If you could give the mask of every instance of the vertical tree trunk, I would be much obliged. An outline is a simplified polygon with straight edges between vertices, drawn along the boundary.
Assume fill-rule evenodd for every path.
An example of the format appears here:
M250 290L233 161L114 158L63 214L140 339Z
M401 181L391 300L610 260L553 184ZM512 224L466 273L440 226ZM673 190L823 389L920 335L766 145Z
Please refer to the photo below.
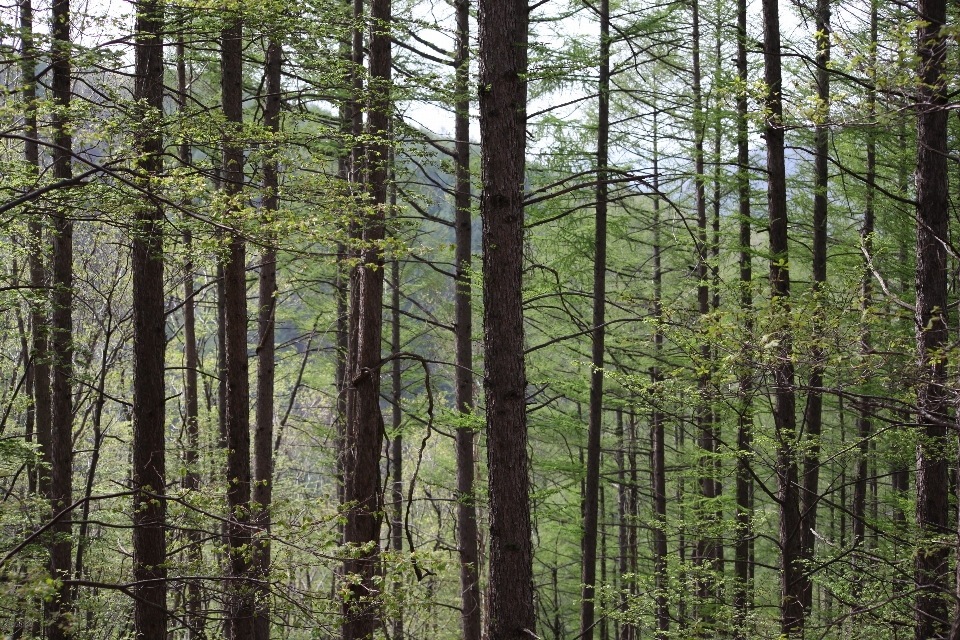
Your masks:
M135 43L135 79L134 98L138 103L139 119L145 126L135 132L139 169L146 176L142 182L149 196L137 207L132 250L133 292L133 487L147 493L134 493L133 540L133 573L135 581L142 584L134 589L134 623L137 637L146 640L167 640L166 592L165 500L155 495L165 493L165 417L164 358L166 345L163 274L163 209L159 199L153 196L162 167L163 140L157 125L163 116L163 7L157 0L143 0L137 4Z
M654 561L656 638L664 638L669 631L668 584L667 560L666 507L665 435L663 414L658 403L653 406L652 425L652 485L655 526L653 534L654 548ZM653 270L655 323L654 342L657 363L663 350L663 335L660 329L660 323L663 319L662 296L662 266L660 232L659 165L658 148L658 129L657 112L654 108L653 119L653 172L654 176L653 223ZM654 382L660 382L662 378L658 367L654 366L652 373Z
M44 246L42 226L39 211L34 211L28 222L28 231L30 242L29 266L31 293L30 309L32 386L33 392L32 413L40 463L31 472L31 482L41 496L49 497L50 483L49 470L51 462L51 412L50 365L48 349L49 329L47 314L46 274L44 267ZM33 10L31 0L20 0L20 11L22 53L21 73L23 77L24 127L25 131L24 160L35 176L39 176L39 152L36 107L36 83L33 79L36 72L36 51L33 33Z
M813 563L814 549L814 530L816 526L817 506L819 500L820 438L822 427L823 399L819 389L823 386L824 368L822 362L825 352L815 341L811 356L814 364L808 384L810 388L805 409L804 421L808 442L804 453L801 504L801 551L804 562ZM814 172L814 190L812 260L813 291L815 302L814 335L819 335L823 320L820 298L826 283L827 269L828 161L828 127L824 122L815 127ZM828 109L830 97L830 78L828 68L830 60L830 4L828 0L818 0L815 12L816 35L817 95L822 109ZM808 615L812 606L812 584L809 580L804 583L803 606Z
M918 5L919 18L923 21L918 29L920 68L917 101L917 168L915 173L917 234L916 257L916 336L921 376L918 382L917 419L920 435L917 450L916 493L916 516L920 550L915 556L915 639L922 640L939 636L945 631L947 612L943 591L948 589L949 551L939 540L948 532L948 441L944 424L948 421L948 400L945 393L946 378L945 359L940 353L948 344L947 315L947 255L945 244L948 240L949 210L947 159L947 121L945 77L946 39L940 32L946 20L946 0L921 0Z
M624 438L623 416L622 409L617 409L615 435L617 446L615 458L617 467L617 501L618 545L617 568L618 582L620 594L618 598L618 608L621 613L626 611L628 601L624 594L626 581L625 577L628 572L628 547L629 543L627 517L628 509L628 490L626 484L626 471L624 455L626 447L626 442ZM616 640L629 640L630 634L629 624L624 622L618 627L619 632L615 634Z
M193 243L189 223L185 221L183 240L186 258L185 264L183 317L184 327L184 427L187 437L185 453L185 462L187 469L182 485L187 491L196 491L200 489L199 456L200 447L199 428L199 400L198 375L199 361L196 336L194 265L192 257ZM199 581L191 580L187 585L186 617L188 640L197 640L203 623L200 616L201 598ZM188 91L184 40L181 34L177 42L177 75L180 118L186 118ZM201 532L192 528L187 535L190 544L188 555L191 567L198 567L201 560ZM191 148L187 142L182 142L178 149L179 161L185 167L191 163Z
M349 545L373 545L362 556L345 559L344 573L361 575L361 582L351 585L351 598L344 603L345 622L340 629L343 640L367 639L374 633L378 614L378 591L373 579L379 559L380 511L379 466L383 425L379 404L384 264L381 245L385 231L384 220L387 198L389 143L389 124L392 106L390 95L392 54L390 40L391 0L371 0L369 135L372 139L368 146L367 167L373 210L363 223L360 265L353 270L351 286L351 360L348 366L348 395L344 469L346 502L354 505L348 510L344 532L344 542Z
M257 361L257 397L254 445L254 474L253 499L257 506L257 544L255 559L257 578L262 581L258 589L254 627L254 640L269 640L270 633L269 582L271 555L270 541L273 474L273 440L275 353L275 328L277 281L277 250L271 243L262 251L260 263ZM265 76L264 125L267 130L276 135L280 132L281 86L282 46L276 39L270 38L265 57ZM278 208L279 164L274 147L268 150L263 167L263 214L268 225Z
M597 155L597 178L594 253L591 372L590 385L583 532L583 548L581 574L582 591L581 596L580 631L582 640L592 640L595 621L595 594L598 524L598 496L599 492L603 403L604 330L606 294L606 263L608 188L606 181L608 160L610 71L609 0L599 0L600 51Z
M767 149L770 278L773 303L779 311L782 324L778 333L777 362L774 366L774 417L777 451L776 469L778 486L781 589L781 633L788 637L801 634L804 622L803 597L806 590L806 578L803 572L801 556L800 501L796 455L795 375L792 360L792 333L789 323L790 278L788 256L788 227L784 151L781 58L778 3L774 0L763 0L762 7L764 27L764 72L767 89L766 101L767 119L765 130Z
M51 410L51 469L50 498L54 516L72 503L72 399L71 388L73 348L72 338L73 324L72 312L73 292L73 224L69 207L60 205L53 224L51 353L52 357ZM55 180L69 180L72 176L72 141L68 120L71 95L70 8L69 0L54 0L52 7L52 97L56 110L53 116L53 176ZM55 541L51 545L51 572L55 579L68 579L71 566L71 545L72 517L67 513L50 529ZM70 589L60 586L50 603L48 637L52 640L60 640L68 636L68 612L70 608Z
M707 337L703 334L700 349L701 364L698 379L699 396L696 417L700 455L698 463L699 486L701 501L696 511L698 533L694 554L694 558L697 605L695 615L706 624L710 625L712 605L706 603L714 580L707 574L711 571L715 544L708 533L713 528L712 506L716 491L713 470L713 426L711 422L712 414L709 397L711 348ZM700 48L701 43L699 9L699 0L691 2L692 16L692 43L693 51L692 70L693 112L692 123L694 139L695 203L697 219L696 252L698 284L697 288L698 312L702 317L710 314L710 298L707 232L707 221L704 166L704 143L705 123L701 83L702 79Z
M230 581L227 587L227 635L230 640L249 640L253 635L254 606L252 585L246 582L251 570L248 549L251 542L249 515L251 492L249 414L249 388L247 346L246 267L246 247L241 230L229 232L227 257L223 265L224 348L225 363L225 426L227 457L227 504L229 511L226 530ZM232 214L239 215L243 178L244 157L239 128L243 121L242 100L242 43L243 21L239 14L226 15L221 38L222 102L225 119L229 128L225 133L223 155L223 187Z
M473 390L472 295L472 199L470 173L469 111L470 107L469 62L469 0L456 0L457 17L456 96L455 136L456 172L455 217L456 250L455 315L455 389L457 410L464 414L472 414L474 406ZM474 429L468 426L458 429L456 434L459 553L460 566L461 628L463 640L480 640L482 627L480 595L480 573L476 506L474 488Z
M751 369L748 365L739 376L739 406L737 430L736 495L736 524L734 560L735 581L733 602L735 614L735 637L739 640L746 638L745 624L751 587L749 580L749 555L751 532L751 510L750 499L752 478L749 457L753 420L752 404L754 383ZM737 0L737 82L743 89L738 93L736 104L737 122L737 177L739 232L740 305L746 316L747 335L752 334L752 233L749 141L747 111L747 89L748 75L747 52L747 0Z
M518 0L480 0L478 8L479 38L479 92L482 182L484 189L481 197L483 264L485 387L490 516L490 564L487 638L491 640L528 640L535 633L526 415L526 386L522 297L523 233L523 194L525 173L527 40L529 15L527 2Z
M392 465L392 500L393 504L391 530L391 544L396 553L403 550L403 439L401 430L402 424L402 364L400 358L395 358L392 363L392 430L394 435L392 440L390 458ZM400 293L400 261L394 258L391 262L391 352L395 354L401 352ZM393 614L393 635L396 640L404 638L403 609L401 608Z

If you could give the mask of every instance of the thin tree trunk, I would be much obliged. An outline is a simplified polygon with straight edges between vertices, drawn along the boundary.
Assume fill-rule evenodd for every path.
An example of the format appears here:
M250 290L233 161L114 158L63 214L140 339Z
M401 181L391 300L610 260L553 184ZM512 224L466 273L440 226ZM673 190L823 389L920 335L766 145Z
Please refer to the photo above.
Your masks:
M629 571L629 531L628 527L629 497L627 482L625 452L627 445L624 434L623 415L622 409L617 409L616 416L616 429L615 434L617 445L615 458L617 467L617 502L618 546L617 569L619 587L618 608L622 615L627 610L628 602L626 595L627 586L625 577ZM631 632L631 625L624 619L619 625L618 631L615 635L617 640L630 640Z
M368 147L367 168L374 211L363 221L361 261L353 271L351 285L351 359L348 366L348 381L347 421L344 468L346 502L352 504L346 515L344 542L349 545L371 545L362 555L344 560L344 573L362 576L360 582L351 585L351 599L344 602L345 620L341 628L342 640L366 639L373 634L378 617L378 590L373 579L379 563L380 512L379 469L383 424L379 406L384 272L384 261L380 244L384 240L387 202L389 144L391 109L390 89L392 56L390 38L391 0L372 0L371 5L369 133L371 141Z
M667 566L666 498L665 445L664 417L658 402L654 404L651 429L652 435L652 485L655 526L653 537L655 596L656 638L664 638L669 631L670 618L667 592L669 585ZM662 264L660 230L659 168L658 143L658 113L654 108L653 119L653 175L654 187L653 208L653 270L655 323L654 338L656 362L660 362L663 346L663 335L659 326L663 318L662 295ZM654 382L658 383L663 379L658 366L653 366L652 373Z
M392 431L394 435L391 444L390 460L392 465L392 500L391 545L396 553L403 550L403 452L402 419L402 363L398 357L392 361ZM391 262L391 353L395 354L401 352L400 291L400 261L394 258ZM393 632L394 640L402 640L404 636L403 608L399 608L393 615ZM400 588L399 580L395 587Z
M260 262L257 360L257 390L256 423L254 441L254 473L253 500L257 506L257 546L255 556L255 573L261 584L258 588L254 626L254 640L269 640L270 634L269 580L271 556L270 538L273 477L273 444L275 353L275 328L277 284L277 250L270 243L262 253ZM280 133L282 47L274 38L269 40L265 58L265 75L264 124L266 129L275 135ZM268 224L278 208L279 164L274 148L269 148L263 166L263 212Z
M33 404L30 409L38 450L39 464L31 469L30 484L41 496L49 497L49 470L51 463L51 415L50 366L48 349L49 329L46 304L48 298L46 291L47 278L44 267L44 246L42 225L39 211L34 211L28 222L30 249L28 260L31 290L30 315L31 343L30 360ZM34 44L33 27L33 10L31 0L20 0L20 15L22 46L21 72L23 79L24 125L24 159L35 177L39 177L39 152L36 107L36 85L35 80L37 51Z
M608 158L610 66L610 30L609 0L600 0L600 51L597 155L597 178L594 253L591 372L590 383L583 532L583 548L581 574L582 590L581 594L580 631L582 640L592 640L595 621L595 593L597 549L601 446L603 415L603 373L604 359L606 284L606 264L608 189L606 182Z
M469 65L469 0L457 0L457 50L455 79L457 94L455 126L456 182L455 205L456 262L455 301L455 389L457 410L464 414L472 414L474 405L473 391L472 294L472 200L470 174L469 110L470 106ZM461 629L463 640L480 640L482 629L480 593L480 573L476 506L474 490L474 428L467 426L458 429L456 434L459 554L460 565Z
M249 640L253 635L254 606L252 585L245 581L252 571L248 550L251 540L249 516L251 493L248 360L247 353L246 260L245 242L241 231L229 231L228 254L223 264L224 351L225 413L225 428L227 455L226 476L229 480L227 491L228 521L226 528L230 582L227 588L227 637L231 640ZM242 101L242 43L243 21L239 14L226 16L226 24L221 34L222 103L225 119L230 128L224 136L223 159L223 188L231 210L239 212L243 178L244 153L238 135L243 120Z
M523 245L523 194L525 174L528 14L528 3L517 0L480 0L478 9L479 41L481 160L483 191L481 198L483 262L485 381L489 503L490 558L487 633L489 640L529 640L535 632L527 441L526 392L522 290Z
M801 553L800 504L796 455L795 374L792 359L792 333L789 323L790 278L788 256L788 232L783 123L781 57L778 3L774 0L762 0L764 31L764 71L767 90L766 100L767 120L765 128L767 151L770 275L772 300L780 315L782 325L778 334L777 362L774 366L774 417L777 452L776 469L778 486L781 589L780 609L782 634L789 637L801 634L804 623L803 597L807 579L803 572Z
M184 426L187 437L185 453L185 462L187 469L182 485L187 491L196 491L200 489L199 456L199 400L198 375L199 361L196 336L194 269L192 254L193 249L192 232L186 223L182 234L186 258L184 266L184 300L183 311L184 333ZM199 581L192 580L187 583L186 620L188 628L188 640L195 640L199 637L202 624L200 617L201 594ZM187 118L187 76L184 39L180 35L177 42L177 75L180 118ZM201 533L191 528L187 535L189 542L188 556L191 567L199 567L201 559ZM179 162L185 167L191 163L191 148L185 140L178 148Z
M822 430L823 398L819 389L823 386L824 370L823 363L824 351L815 341L812 353L813 367L808 384L810 388L805 409L804 422L808 443L804 451L801 502L801 553L805 562L812 563L814 558L814 530L816 526L817 506L819 500L820 440ZM824 317L820 300L826 283L827 271L828 161L828 128L824 122L815 127L812 275L816 309L813 327L815 337L820 335ZM816 78L818 98L822 109L829 109L830 91L828 66L830 61L830 0L817 0L815 15L816 33L815 42L817 49L816 59L817 69ZM812 606L812 584L809 580L804 583L803 606L809 616ZM828 113L820 116L826 118Z
M735 637L739 640L746 639L745 626L751 589L749 565L752 514L750 500L752 479L749 456L751 445L753 421L752 403L754 382L751 369L748 365L739 376L740 407L738 413L736 479L736 501L735 576L734 595ZM745 315L747 335L751 334L753 329L752 302L752 228L749 144L747 110L747 88L748 76L747 53L747 0L737 0L737 69L738 85L744 88L737 94L737 174L739 234L740 305Z
M921 377L917 385L917 419L920 435L917 447L916 501L916 521L920 551L915 554L915 639L922 640L939 636L946 630L947 607L942 593L948 589L949 549L940 541L949 529L948 440L945 425L948 420L948 400L946 396L946 362L941 353L948 343L947 254L945 244L948 240L949 208L947 158L947 121L945 77L946 37L941 30L946 21L946 0L920 0L917 11L922 24L918 29L919 79L917 101L917 168L915 173L917 234L916 257L916 336Z
M699 486L702 502L697 510L698 532L693 561L696 568L695 575L697 603L695 613L698 619L709 625L712 621L712 606L706 602L712 590L713 578L707 574L711 571L715 544L708 532L713 529L713 514L708 512L711 508L716 491L713 470L713 429L709 395L711 350L709 342L704 334L700 348L700 369L703 373L698 375L699 402L696 411L696 417L700 455L698 463ZM697 218L696 252L698 284L697 288L698 312L702 317L710 314L710 298L707 232L707 221L704 166L704 138L705 124L701 83L701 73L699 0L691 2L693 59L692 63L693 103L695 205Z
M51 349L52 355L51 412L51 473L50 496L53 516L72 503L72 402L71 383L73 372L73 321L72 314L73 292L73 224L68 207L61 205L54 219L52 270L52 297ZM72 141L67 114L71 97L71 48L70 32L71 14L69 0L54 0L52 7L52 97L56 110L53 116L53 173L54 180L69 180L72 176ZM51 529L54 541L51 545L51 572L55 580L68 579L71 567L71 546L72 516L66 513ZM70 589L60 586L49 603L49 640L62 640L69 635L67 615L71 607Z

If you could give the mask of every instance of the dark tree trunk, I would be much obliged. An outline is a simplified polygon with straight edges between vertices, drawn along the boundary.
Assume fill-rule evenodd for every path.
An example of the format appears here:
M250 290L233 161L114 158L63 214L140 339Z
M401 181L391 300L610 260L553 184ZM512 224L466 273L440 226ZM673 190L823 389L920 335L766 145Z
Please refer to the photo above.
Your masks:
M597 178L594 253L592 332L592 347L586 467L586 477L583 528L582 582L580 632L582 640L592 640L595 621L595 587L596 577L598 522L598 496L600 481L600 470L603 403L604 330L606 293L606 263L608 188L606 181L608 158L610 65L609 0L600 0L600 51L597 155Z
M165 417L164 358L166 345L163 274L163 209L158 198L152 197L162 166L163 139L153 124L135 132L139 169L146 176L143 181L148 195L137 208L132 251L133 288L133 487L147 493L134 493L133 566L134 579L143 584L134 589L134 623L137 637L146 640L167 640L166 590L165 501L155 496L165 492ZM163 115L163 8L158 0L144 0L137 5L135 44L135 80L134 99L139 102L140 122L153 123Z
M706 336L702 336L699 367L702 372L698 377L699 403L696 413L700 458L698 462L699 487L702 500L697 510L698 530L694 559L697 603L695 615L707 625L712 624L712 604L707 602L714 582L711 574L717 545L708 532L714 528L713 499L717 493L713 470L714 436L710 403L710 374L711 348ZM694 157L695 200L697 219L696 252L698 284L697 288L698 312L702 317L710 314L710 297L707 231L708 226L706 206L704 164L704 146L705 124L701 83L702 79L700 50L701 38L700 33L699 2L695 0L691 4L693 57L692 66Z
M258 542L255 555L255 574L261 582L258 588L254 626L254 640L269 640L270 632L269 602L270 590L268 585L271 557L270 539L273 474L273 440L275 353L275 324L277 285L277 250L269 244L262 253L260 262L257 361L257 388L256 423L254 441L254 475L253 500L257 506L257 526ZM280 130L282 46L272 38L268 43L265 62L264 126L276 135ZM263 209L267 225L278 208L279 164L273 153L276 149L268 149L263 168Z
M249 389L247 345L246 268L246 247L241 231L229 231L227 257L223 265L223 292L225 383L225 428L227 455L226 476L229 480L227 491L228 521L226 532L228 551L229 574L233 579L226 588L227 608L226 633L230 640L249 640L253 635L254 606L252 585L245 581L252 571L248 550L251 541L249 508L251 496ZM238 199L243 185L244 154L239 137L239 125L243 122L242 99L242 39L243 23L240 15L232 14L225 17L226 22L221 35L222 103L226 123L231 127L225 134L223 153L223 188L227 198ZM230 207L237 207L240 203L232 202Z
M51 462L51 411L50 366L48 349L49 329L46 292L47 278L44 267L44 243L42 226L39 211L33 211L28 223L30 250L28 262L30 277L31 295L30 312L31 348L30 357L32 398L33 402L28 419L32 418L40 464L30 469L30 486L42 496L49 497L50 483L49 470ZM36 85L35 80L37 51L35 47L33 31L33 10L31 0L20 0L20 15L22 46L21 72L23 79L24 127L24 159L36 179L39 175L39 152L36 107Z
M652 486L654 513L656 524L653 534L655 597L656 638L664 638L669 631L668 583L666 519L666 490L664 417L658 402L653 408L651 431L652 435ZM662 265L660 231L659 169L657 111L653 113L653 171L654 175L653 224L653 267L655 326L654 340L656 361L660 362L663 346L663 335L659 327L663 317L662 296ZM660 382L662 377L658 367L652 369L653 382ZM637 483L634 477L631 482Z
M344 603L345 620L341 628L342 640L360 640L373 636L378 617L378 590L373 580L379 561L380 512L379 469L383 424L379 405L384 271L384 260L380 246L385 234L384 218L387 201L389 142L389 124L392 106L390 92L392 54L390 40L391 0L372 0L371 5L369 134L371 138L367 155L367 167L373 211L363 220L361 262L353 271L351 282L351 356L347 371L347 417L344 466L345 502L354 504L347 512L343 541L349 545L372 545L367 552L344 561L343 573L361 575L361 582L351 585L351 598Z
M482 184L481 209L482 221L485 378L490 534L490 563L487 637L491 640L528 640L535 633L526 415L526 388L522 294L523 236L523 194L525 174L527 41L529 16L527 3L516 0L480 0L478 8L479 40L479 90Z
M785 173L780 34L777 0L764 0L762 4L764 28L764 71L767 90L766 100L767 120L765 128L767 151L770 276L773 304L779 307L782 324L778 333L777 362L774 366L774 418L777 453L776 469L778 486L781 589L781 632L788 637L801 634L804 623L803 600L807 579L803 572L801 553L800 504L796 455L795 374L792 359L792 333L789 323L790 278L788 264L788 228Z
M820 440L822 429L823 399L820 390L824 382L823 349L815 343L811 356L814 364L808 384L810 388L805 409L804 424L808 441L804 454L801 502L801 552L805 562L812 563L814 558L814 530L816 526L817 506L819 500ZM820 300L827 276L827 226L828 204L828 126L820 124L815 128L814 171L814 188L812 262L813 287L817 308L814 320L814 334L820 335L823 319ZM816 35L815 42L817 49L816 61L817 67L816 80L818 97L824 109L829 104L830 92L828 65L830 61L830 4L828 0L818 0L815 12ZM807 615L811 612L813 595L812 584L809 580L804 583L803 605Z
M455 333L456 353L455 387L457 410L465 414L472 414L474 405L473 390L472 296L471 291L472 239L472 199L470 177L469 109L470 105L469 68L469 0L457 0L456 4L458 33L455 82L457 91L455 130L456 175L455 216L456 250ZM459 428L456 433L459 554L460 558L461 628L463 640L480 640L482 628L480 593L480 572L476 506L474 490L474 431L471 427Z
M50 494L53 516L72 503L72 397L71 390L73 347L72 339L73 323L72 313L73 291L73 224L68 207L60 205L53 226L51 351L52 355L51 412L51 473ZM72 138L69 130L68 111L71 97L70 8L69 0L54 0L52 7L52 97L56 110L53 116L53 176L55 180L69 180L72 176ZM50 529L55 541L51 545L51 571L55 579L68 579L70 574L72 517L67 513ZM70 608L70 589L61 586L49 604L49 640L60 640L68 636L68 612Z
M620 595L618 599L618 608L621 613L626 612L629 601L625 594L628 588L625 577L629 571L629 531L628 518L630 514L625 455L627 444L624 434L623 415L622 409L618 409L616 415L616 428L615 435L617 443L616 456L618 490L617 495L618 550L617 573L619 577L619 585ZM616 635L616 640L631 640L632 628L627 621L620 622L619 631Z
M183 237L186 259L185 263L183 319L184 327L184 425L187 438L185 453L186 472L181 485L188 491L196 491L200 489L199 456L200 451L198 370L199 364L196 334L194 268L192 256L193 244L192 234L187 223L184 228ZM192 580L187 583L186 621L188 628L188 640L195 640L199 637L202 624L200 617L201 596L199 580ZM186 118L188 88L184 41L181 34L177 43L177 79L180 116ZM190 545L187 553L191 567L198 567L201 561L201 532L191 528L187 535ZM187 167L191 162L191 149L188 143L182 142L178 150L180 164Z
M750 500L752 477L750 472L749 453L751 446L753 419L752 403L754 382L751 369L748 365L740 375L739 383L740 405L738 413L736 479L736 520L734 573L735 577L733 604L735 613L735 637L739 640L746 638L745 624L751 588L749 577L749 557L752 517ZM747 50L747 0L737 0L737 69L738 83L744 89L737 94L737 176L739 232L740 305L745 314L747 334L752 333L752 233L749 141L747 111L747 87L748 77Z
M920 435L917 450L916 492L916 521L922 551L915 555L915 639L922 640L940 636L946 629L947 607L943 593L949 589L949 547L938 541L950 531L949 519L948 442L945 425L948 419L948 400L945 393L946 379L945 358L938 354L948 345L947 251L949 212L947 157L947 119L945 78L946 38L940 31L946 21L946 0L921 0L917 7L922 26L918 30L920 68L917 101L917 168L915 173L917 234L916 263L916 334L921 378L918 382L917 419Z
M391 545L396 553L403 550L403 449L402 422L402 362L397 358L392 361L392 430L393 434L390 457L392 473L392 486ZM401 352L400 293L400 261L395 259L391 261L391 353L395 354ZM403 608L396 610L393 616L393 635L396 640L402 640L404 636Z

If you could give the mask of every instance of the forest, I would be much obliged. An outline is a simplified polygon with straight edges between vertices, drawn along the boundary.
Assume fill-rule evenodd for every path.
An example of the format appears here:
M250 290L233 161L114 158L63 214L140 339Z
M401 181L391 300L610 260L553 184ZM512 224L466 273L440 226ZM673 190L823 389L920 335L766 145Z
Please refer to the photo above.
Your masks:
M960 245L960 104L960 4L955 0L259 0L4 0L0 6L0 633L11 640L563 640L960 639Z

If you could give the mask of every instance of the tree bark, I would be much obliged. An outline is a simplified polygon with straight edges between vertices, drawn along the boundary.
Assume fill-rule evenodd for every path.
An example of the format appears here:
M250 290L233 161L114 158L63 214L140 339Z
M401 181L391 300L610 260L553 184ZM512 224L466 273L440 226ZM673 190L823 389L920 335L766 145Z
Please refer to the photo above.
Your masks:
M249 512L251 495L249 389L247 346L246 267L246 248L241 228L228 232L228 255L223 264L223 291L225 388L225 428L227 455L226 463L228 520L226 528L230 582L227 588L226 634L230 640L249 640L253 635L254 606L252 585L245 580L252 573L248 550L251 541ZM228 128L224 135L223 160L223 187L231 215L239 215L239 200L243 185L244 152L238 137L243 119L242 102L242 43L243 21L239 14L226 15L221 37L222 106ZM235 224L240 227L243 221L237 220Z
M469 64L469 0L456 0L458 34L455 78L457 94L455 126L456 181L455 206L456 261L455 302L455 389L457 410L466 416L472 414L474 406L472 295L472 201L470 167L469 111L470 107ZM460 563L461 629L463 640L480 640L482 629L480 590L480 572L476 505L474 489L474 429L470 425L456 429L459 556Z
M403 449L402 422L402 361L396 357L392 362L392 425L393 439L391 443L390 459L392 472L392 500L391 545L396 553L403 550ZM391 262L391 353L395 354L401 352L400 291L400 261L394 258ZM400 640L404 637L404 629L403 608L394 612L393 627L393 635L395 639ZM399 581L395 586L400 587Z
M812 351L813 368L808 384L810 388L805 409L804 424L808 441L804 454L801 502L801 553L805 562L812 563L814 559L814 536L819 498L820 442L823 418L823 401L820 389L824 383L823 350L815 341ZM816 308L813 327L815 337L820 335L824 318L820 301L827 278L828 162L828 126L821 122L815 127L814 172L814 188L812 262L813 292ZM816 36L817 93L821 109L829 110L830 92L828 65L830 61L830 4L828 0L818 0L815 12ZM803 606L809 616L812 606L812 584L808 579L804 585Z
M917 100L917 168L915 173L917 234L916 257L916 305L915 326L921 379L917 383L917 420L920 438L917 446L916 511L919 550L915 555L915 639L920 640L941 636L946 629L947 608L943 593L949 589L949 549L940 539L949 532L948 440L945 425L948 420L945 360L941 352L948 344L947 254L945 244L948 240L949 212L947 157L947 121L945 77L946 39L940 32L946 21L946 0L921 0L918 5L919 18L923 21L918 29L919 81Z
M53 516L72 503L72 406L71 381L73 373L73 321L72 314L73 292L73 224L68 206L60 204L53 225L51 350L52 355L51 410L51 471L50 494ZM52 97L56 110L53 116L53 176L55 180L69 180L72 176L72 140L68 121L71 96L70 0L54 0L52 7ZM51 572L55 580L68 579L71 567L71 545L72 517L68 512L51 529ZM49 640L62 640L69 635L67 614L71 606L70 589L61 586L54 595L49 607Z
M653 537L655 596L656 639L664 638L669 631L670 618L668 600L669 577L667 564L666 503L665 440L664 416L659 404L654 404L651 429L652 439L652 485L655 526ZM659 168L658 141L658 114L655 108L653 116L653 175L654 186L653 211L653 270L655 322L654 341L656 362L660 362L663 348L663 335L659 327L663 317L662 294L662 264L660 230ZM653 382L658 383L663 379L658 367L654 366L652 370ZM634 486L637 479L633 478Z
M254 625L254 640L269 640L270 633L269 580L271 556L270 538L273 477L273 444L275 353L275 327L277 284L277 252L271 237L267 239L268 245L261 254L259 280L256 423L254 441L254 473L253 500L257 506L257 546L255 556L255 573L261 583L258 589ZM266 129L277 136L280 130L282 46L278 41L272 38L268 42L265 58L265 73L264 124ZM263 193L262 207L266 225L270 224L278 208L279 166L275 146L271 145L264 160L263 171Z
M163 8L159 0L142 0L137 5L135 44L135 81L134 98L138 103L138 118L144 125L135 132L139 169L146 177L142 180L148 196L136 209L136 223L132 245L133 295L133 488L147 492L134 494L133 577L140 585L134 589L134 624L137 636L146 640L167 640L166 590L165 499L156 496L165 492L165 414L164 359L166 343L163 274L163 207L154 195L162 165L163 140L157 124L163 116Z
M766 100L767 120L765 128L767 151L770 276L772 302L779 311L782 324L777 335L781 343L776 347L777 362L774 366L774 418L777 453L776 466L778 489L781 596L780 609L782 634L788 637L802 634L804 623L803 596L806 590L807 579L803 572L801 554L800 501L796 455L795 374L792 359L792 332L789 321L790 278L788 256L788 229L784 148L781 58L778 3L774 0L764 0L762 4L764 27L764 72L767 91Z
M481 165L483 192L481 197L484 311L483 318L490 533L490 565L487 634L488 640L528 640L535 633L526 415L526 386L522 297L523 235L523 194L525 174L527 41L529 16L527 2L518 0L480 0L478 7L479 41L479 101L481 136Z
M599 0L600 22L600 50L597 157L597 178L594 250L591 367L586 466L585 498L584 502L581 611L580 632L582 640L592 640L595 621L595 594L598 524L598 493L600 489L600 468L603 407L604 326L606 295L606 262L608 191L606 180L608 160L610 60L610 30L609 0Z
M384 264L381 244L385 236L384 222L387 199L389 144L389 124L392 106L390 92L392 56L390 38L391 0L371 0L370 75L368 124L367 169L373 209L363 222L360 264L353 270L351 282L351 357L348 367L347 419L344 466L345 500L352 507L347 511L344 532L344 544L355 546L372 545L362 555L344 560L344 575L359 575L361 580L350 585L351 598L343 603L344 622L341 628L342 640L356 640L370 638L375 631L379 608L379 593L373 579L379 562L379 545L381 501L379 490L380 456L383 433L383 419L379 408Z
M188 491L197 491L200 487L199 458L200 452L198 375L199 361L196 335L194 265L192 257L193 241L188 221L184 221L183 240L186 258L184 266L184 299L183 312L184 334L184 426L187 438L185 453L186 472L181 485ZM187 583L186 620L188 628L188 640L197 640L203 623L200 616L201 596L199 580L192 580ZM182 35L177 40L177 75L180 118L186 118L188 88L184 41ZM201 563L201 531L190 530L187 535L190 545L188 552L190 565L196 567ZM183 167L191 164L191 147L185 140L178 148L179 161Z
M749 456L752 438L754 381L751 369L748 365L740 375L739 383L740 405L737 422L736 500L734 566L735 579L733 599L734 609L734 635L739 640L746 639L745 625L751 590L749 564L752 513L750 501L752 479ZM736 102L737 126L737 187L739 226L740 307L745 312L747 335L751 335L753 326L752 305L752 226L747 91L748 73L747 50L747 0L737 0L737 69L738 85L744 88L738 93Z

